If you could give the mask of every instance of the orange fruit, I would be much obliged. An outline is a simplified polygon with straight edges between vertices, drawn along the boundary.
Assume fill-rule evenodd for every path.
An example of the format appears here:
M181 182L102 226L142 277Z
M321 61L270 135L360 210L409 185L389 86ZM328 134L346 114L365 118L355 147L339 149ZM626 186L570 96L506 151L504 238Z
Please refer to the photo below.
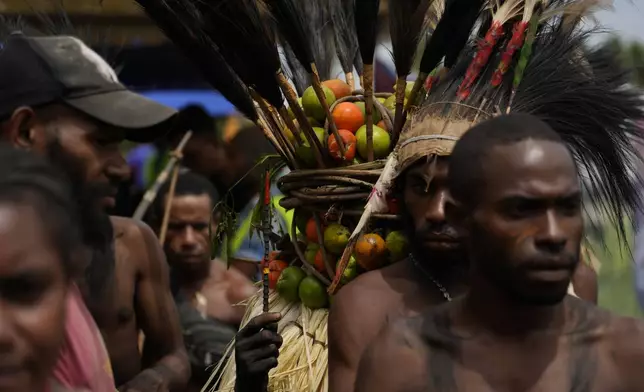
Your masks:
M356 137L351 131L344 129L339 129L338 132L344 143L345 149L345 153L343 157L340 151L339 146L335 138L335 135L331 134L328 139L327 144L329 153L335 160L343 162L349 162L353 161L356 153L356 149L357 141Z
M324 258L323 256L322 249L319 249L317 253L316 253L314 265L315 269L319 271L320 272L325 272L326 270L326 266L324 262ZM327 251L327 255L329 258L330 263L332 268L335 268L336 262L336 260L334 256L328 252Z
M306 237L309 242L317 244L319 243L319 239L316 227L316 223L314 219L310 218L306 226L306 234L305 232ZM322 227L320 231L324 232L324 227Z
M289 266L287 262L280 260L274 260L269 263L269 288L274 289L276 288L277 282L281 274L281 272Z
M322 85L332 90L334 94L336 99L339 99L351 95L352 91L351 87L345 82L339 79L333 79L322 82Z
M366 234L360 237L357 242L354 249L354 255L358 264L367 271L375 270L383 266L386 261L387 249L385 240L380 235L371 233L373 234Z
M389 131L387 126L384 120L379 121L376 125L377 126L387 131Z
M355 133L365 122L365 118L360 108L353 103L348 102L344 102L335 106L332 115L334 121L338 129L345 129Z

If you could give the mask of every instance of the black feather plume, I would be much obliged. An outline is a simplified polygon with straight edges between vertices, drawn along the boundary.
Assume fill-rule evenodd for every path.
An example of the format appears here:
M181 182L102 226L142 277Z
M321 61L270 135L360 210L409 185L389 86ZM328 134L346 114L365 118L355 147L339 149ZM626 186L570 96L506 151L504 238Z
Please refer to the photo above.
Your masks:
M224 60L206 34L199 28L201 21L197 10L180 0L137 0L137 2L151 19L164 31L167 36L201 71L205 79L241 112L252 121L256 121L258 117L255 107L246 88L238 77Z
M390 32L391 36L393 51L393 57L397 74L399 78L406 78L410 72L414 56L418 46L420 35L428 8L432 0L397 0L389 3Z
M276 28L287 42L300 63L308 73L312 73L311 64L315 62L312 49L307 38L313 31L303 18L297 4L297 0L273 0L267 3L276 23Z
M187 5L193 3L202 17L201 24L207 35L216 45L224 59L246 84L254 89L273 106L280 108L284 106L282 94L274 76L280 68L280 60L273 34L268 30L255 0L221 0L206 2L199 0L183 1Z
M460 51L464 48L468 38L483 4L485 0L453 0L447 4L444 14L437 26L424 51L420 66L420 73L429 74L439 63L446 55L449 50L452 54L450 58L455 59Z
M355 0L355 21L360 53L364 64L373 64L378 28L378 16L380 4L380 0Z
M330 6L331 16L334 32L336 50L340 63L345 74L352 73L354 66L354 60L358 52L358 43L356 33L354 11L354 4L355 0L331 0L332 2Z
M290 78L293 82L295 86L297 92L299 96L302 96L304 92L311 84L311 80L310 75L306 70L301 64L293 52L289 44L284 42L282 45L283 52L287 67L290 72Z

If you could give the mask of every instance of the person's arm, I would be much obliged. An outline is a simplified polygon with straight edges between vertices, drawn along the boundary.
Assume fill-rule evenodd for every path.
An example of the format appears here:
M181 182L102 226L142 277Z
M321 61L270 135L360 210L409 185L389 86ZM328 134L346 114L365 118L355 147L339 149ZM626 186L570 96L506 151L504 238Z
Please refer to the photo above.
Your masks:
M415 392L426 391L426 364L424 351L420 347L420 343L416 337L409 336L408 332L404 331L403 323L396 322L395 324L384 328L377 338L373 340L364 353L360 361L355 382L354 392Z
M329 390L336 392L353 392L353 386L361 357L371 340L376 337L383 321L374 316L381 313L376 309L372 309L374 305L380 307L385 305L381 303L371 305L367 302L373 301L371 294L367 288L362 286L359 281L354 281L342 289L335 297L329 313L328 325L329 381Z
M137 223L139 237L135 243L143 248L139 260L139 271L136 289L135 307L137 320L145 336L145 340L142 358L142 362L146 369L118 390L138 392L149 391L183 391L190 377L190 367L182 337L177 310L170 291L169 280L169 269L163 252L154 233L146 224Z

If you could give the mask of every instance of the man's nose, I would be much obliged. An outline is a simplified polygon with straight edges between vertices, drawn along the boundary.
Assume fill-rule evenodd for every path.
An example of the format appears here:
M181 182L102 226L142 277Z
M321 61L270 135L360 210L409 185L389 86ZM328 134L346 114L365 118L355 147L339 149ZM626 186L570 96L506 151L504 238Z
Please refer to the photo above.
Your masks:
M543 229L536 239L536 246L540 249L549 253L559 253L563 251L567 242L567 238L561 221L555 211L547 211Z
M106 167L106 173L107 177L118 182L125 182L129 180L131 176L131 170L126 161L120 156L112 158Z
M428 201L427 208L425 212L425 217L426 221L436 223L443 223L446 221L445 212L445 203L447 199L447 191L441 191L435 195Z
M190 248L196 246L198 242L197 241L197 236L195 231L192 227L192 226L187 225L185 229L182 238L183 236L182 241L184 247L188 247Z

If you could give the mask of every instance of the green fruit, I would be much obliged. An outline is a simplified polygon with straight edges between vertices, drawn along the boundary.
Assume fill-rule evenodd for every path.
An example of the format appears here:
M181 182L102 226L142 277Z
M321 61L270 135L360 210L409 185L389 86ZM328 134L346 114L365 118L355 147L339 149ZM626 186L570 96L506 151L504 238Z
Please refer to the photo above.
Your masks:
M325 121L326 115L324 109L315 92L312 86L306 89L302 97L302 105L304 110L307 115L321 122ZM336 99L334 95L332 90L327 87L322 86L326 99L327 103L329 107L334 103Z
M322 308L328 305L328 295L325 286L316 278L312 276L308 276L301 281L298 291L299 297L303 304L311 309L317 309Z
M325 249L334 255L338 256L342 254L349 240L351 234L349 230L345 227L339 224L331 224L325 229L324 234L324 245Z
M307 167L316 167L317 161L316 162L314 151L307 139L301 145L296 147L296 153L298 157L302 160ZM326 133L324 129L317 127L312 127L323 149L326 145Z
M319 244L311 243L309 243L305 251L305 258L307 262L311 265L315 265L315 259L317 254L320 247Z
M351 257L340 279L342 284L346 284L356 278L359 274L359 265L353 255Z
M389 133L383 129L374 125L373 128L373 143L374 159L381 159L385 158L389 155L390 151L391 139ZM357 145L357 149L358 153L363 159L367 159L367 130L365 125L358 129L356 133Z
M374 104L372 116L374 124L378 123L382 118L380 112ZM355 102L355 104L359 107L362 112L364 118L366 119L366 114L365 103L363 102Z
M385 101L384 105L392 114L395 113L396 105L396 99L395 95L392 95ZM405 98L404 103L405 107L407 103L407 98Z
M379 102L384 105L384 104L386 100L386 99L382 97L377 97L379 98L376 98L378 102Z
M394 262L402 260L408 253L408 241L406 236L400 231L392 231L386 236L385 243L386 241L386 246L389 252L390 260Z
M312 117L307 117L308 120L310 125L313 127L322 127L322 125L319 121Z
M299 299L299 292L298 290L301 283L306 277L306 274L300 267L290 266L282 271L277 282L276 288L281 297L291 302L297 302Z

